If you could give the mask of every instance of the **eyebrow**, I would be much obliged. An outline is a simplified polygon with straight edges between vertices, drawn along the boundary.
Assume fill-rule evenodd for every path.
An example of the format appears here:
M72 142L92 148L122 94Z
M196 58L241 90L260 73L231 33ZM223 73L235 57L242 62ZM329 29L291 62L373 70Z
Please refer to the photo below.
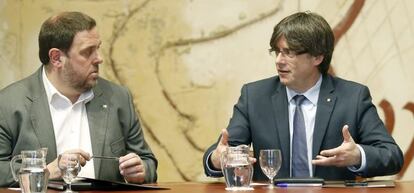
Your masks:
M102 45L102 41L98 41L100 42L97 44L89 44L86 46L81 48L81 50L83 50L93 48L98 48Z
M289 48L285 48L273 47L275 48L270 48L269 51L277 51L284 50L288 50L295 51Z

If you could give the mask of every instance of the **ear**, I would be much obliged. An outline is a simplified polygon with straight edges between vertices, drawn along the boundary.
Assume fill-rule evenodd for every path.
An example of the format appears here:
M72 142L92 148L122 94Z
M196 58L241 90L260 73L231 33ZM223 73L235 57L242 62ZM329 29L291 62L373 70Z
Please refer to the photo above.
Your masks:
M63 65L63 62L61 58L63 55L64 57L64 53L60 50L56 48L51 48L49 51L49 63L53 65L51 66L57 67L61 67L59 66Z
M314 64L315 66L319 66L322 62L324 58L324 56L322 55L317 55L319 56L315 56L314 59Z

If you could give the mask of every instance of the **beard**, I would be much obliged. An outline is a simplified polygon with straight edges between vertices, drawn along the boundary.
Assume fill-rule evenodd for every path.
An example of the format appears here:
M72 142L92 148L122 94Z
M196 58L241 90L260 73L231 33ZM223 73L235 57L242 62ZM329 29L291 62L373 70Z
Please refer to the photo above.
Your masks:
M84 76L78 71L75 70L73 64L72 64L68 61L66 61L63 69L62 70L62 77L64 82L70 87L81 93L85 92L93 88L97 83L97 78L92 79L87 76L89 75Z

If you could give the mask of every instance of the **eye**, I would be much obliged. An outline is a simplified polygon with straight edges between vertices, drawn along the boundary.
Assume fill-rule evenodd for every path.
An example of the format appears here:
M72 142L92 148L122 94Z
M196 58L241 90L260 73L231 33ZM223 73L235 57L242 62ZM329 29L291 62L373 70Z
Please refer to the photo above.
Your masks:
M289 57L294 57L296 54L297 53L289 49L285 49L284 52L284 54L288 56Z
M274 51L277 57L280 53L285 54L285 49L276 48Z
M92 48L88 48L82 51L81 50L81 55L86 56L84 57L89 57L93 52L93 48L91 47Z

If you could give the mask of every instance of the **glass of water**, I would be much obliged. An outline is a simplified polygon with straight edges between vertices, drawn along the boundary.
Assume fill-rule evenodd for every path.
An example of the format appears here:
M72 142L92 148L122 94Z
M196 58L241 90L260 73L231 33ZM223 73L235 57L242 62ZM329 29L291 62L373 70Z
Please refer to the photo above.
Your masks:
M77 176L81 168L80 163L80 155L76 153L64 153L59 155L58 160L58 166L61 171L63 180L68 186L65 192L63 193L77 193L73 191L72 192L71 186L72 182Z
M280 168L282 163L281 152L279 149L262 149L264 150L260 150L259 160L260 166L264 174L269 178L270 182L269 188L272 189L274 188L273 181L273 180Z
M249 159L249 147L246 145L240 145L235 147L228 147L225 152L223 152L221 159L221 165L225 180L226 184L226 190L233 191L237 191L252 190L254 189L250 186L253 174L253 167Z

